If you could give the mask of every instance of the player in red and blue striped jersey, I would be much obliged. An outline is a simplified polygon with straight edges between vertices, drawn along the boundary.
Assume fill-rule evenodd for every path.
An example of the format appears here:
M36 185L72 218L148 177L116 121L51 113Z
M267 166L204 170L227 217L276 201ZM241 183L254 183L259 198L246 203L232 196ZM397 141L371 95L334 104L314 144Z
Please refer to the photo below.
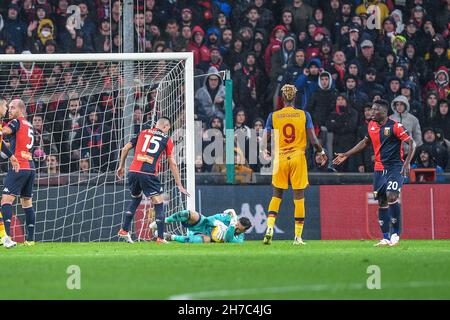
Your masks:
M8 157L10 160L13 168L17 173L19 169L19 164L17 160L8 147L3 141L2 129L2 125L0 122L0 148L2 153L2 157ZM4 245L5 248L9 248L15 246L16 244L6 233L5 227L2 215L0 211L0 245ZM0 99L0 118L4 118L6 115L8 110L7 107L7 101Z
M25 103L19 99L13 99L9 105L9 118L12 119L6 126L2 128L2 136L9 136L10 146L11 151L17 159L19 166L19 170L9 170L4 180L4 185L1 202L4 222L7 235L10 236L10 228L12 216L12 205L17 197L20 197L20 202L25 214L26 225L27 233L24 245L34 245L35 214L32 203L33 189L35 174L35 168L31 152L34 142L34 133L33 128L26 118L26 112Z
M189 196L182 184L173 152L174 145L172 140L168 134L171 127L170 120L162 116L156 123L156 127L142 130L138 135L125 145L122 150L117 175L120 179L124 176L125 162L129 151L134 148L135 151L133 160L129 168L128 179L128 183L131 194L132 200L125 214L123 225L119 232L119 236L125 239L128 243L133 243L129 230L136 210L142 199L142 194L151 198L155 211L155 215L159 236L157 239L157 243L167 243L163 238L165 218L163 210L163 190L158 175L159 168L161 159L164 154L167 157L170 169L176 184L180 192Z
M410 163L415 151L416 144L402 124L393 120L389 119L387 115L389 106L388 102L384 100L376 100L372 107L372 120L368 125L368 131L365 137L354 147L350 150L344 153L339 153L332 163L338 165L343 162L350 156L360 152L372 142L375 156L375 165L374 180L373 184L375 197L378 201L379 207L378 211L379 217L379 222L383 235L383 239L375 246L393 246L398 244L400 237L401 209L398 199L403 184L404 176L408 176L410 169ZM403 142L409 143L409 151L406 160L403 159ZM393 230L392 235L390 232L390 223L392 223Z

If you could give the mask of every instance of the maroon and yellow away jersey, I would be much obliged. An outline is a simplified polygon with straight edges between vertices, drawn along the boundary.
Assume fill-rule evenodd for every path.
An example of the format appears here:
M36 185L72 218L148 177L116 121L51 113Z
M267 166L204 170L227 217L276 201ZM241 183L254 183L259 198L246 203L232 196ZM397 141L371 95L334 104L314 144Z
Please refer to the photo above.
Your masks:
M12 131L10 138L10 149L11 151L17 159L21 170L34 170L35 168L32 156L31 149L33 148L34 140L34 133L33 129L32 124L27 121L25 117L20 117L11 121L7 125Z
M375 164L374 171L381 171L393 166L402 166L404 161L403 158L403 148L402 143L409 140L411 138L407 131L403 125L389 118L386 123L381 126L376 121L370 121L367 128L368 132L366 136L371 140L375 156Z
M168 157L172 156L174 147L172 139L166 134L160 130L155 128L150 129L146 129L140 132L137 137L133 138L131 142L135 150L134 158L130 166L129 171L153 175L158 175L159 168L161 157L164 153Z

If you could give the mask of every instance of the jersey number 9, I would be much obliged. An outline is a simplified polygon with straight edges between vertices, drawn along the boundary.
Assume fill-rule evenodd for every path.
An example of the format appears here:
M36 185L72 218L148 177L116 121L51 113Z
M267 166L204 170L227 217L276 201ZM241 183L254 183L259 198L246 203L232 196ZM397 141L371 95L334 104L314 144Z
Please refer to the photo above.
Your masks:
M293 124L289 123L284 125L282 131L283 131L284 141L289 144L290 143L294 142L295 138L296 138L295 133L295 128Z

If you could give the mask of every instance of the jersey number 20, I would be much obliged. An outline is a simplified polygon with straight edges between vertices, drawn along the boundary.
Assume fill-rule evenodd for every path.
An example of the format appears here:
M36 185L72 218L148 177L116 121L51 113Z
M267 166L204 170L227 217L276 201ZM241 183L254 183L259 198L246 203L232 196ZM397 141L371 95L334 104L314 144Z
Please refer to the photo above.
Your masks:
M145 153L153 154L157 152L160 146L160 143L159 143L162 139L162 137L155 136L151 135L145 135L145 141L142 148L142 152L147 152ZM150 143L150 148L149 146Z

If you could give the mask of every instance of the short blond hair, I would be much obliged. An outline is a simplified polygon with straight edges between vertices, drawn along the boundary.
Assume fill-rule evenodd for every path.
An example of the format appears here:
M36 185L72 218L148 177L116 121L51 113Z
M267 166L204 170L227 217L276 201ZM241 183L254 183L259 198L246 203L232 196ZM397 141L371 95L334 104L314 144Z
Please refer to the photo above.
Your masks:
M291 102L295 100L296 96L297 90L295 86L290 84L285 84L281 89L283 100L286 102Z

